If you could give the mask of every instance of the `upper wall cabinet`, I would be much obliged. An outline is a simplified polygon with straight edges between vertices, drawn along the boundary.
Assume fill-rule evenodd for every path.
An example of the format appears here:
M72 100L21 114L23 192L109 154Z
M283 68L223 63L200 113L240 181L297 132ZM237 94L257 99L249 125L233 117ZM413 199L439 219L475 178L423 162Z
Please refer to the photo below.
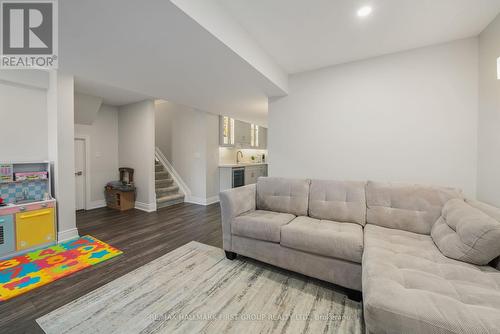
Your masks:
M252 133L251 128L251 124L242 121L236 120L235 121L235 145L244 148L250 148L251 146L251 139Z
M220 146L230 147L235 146L235 139L234 135L235 125L235 120L232 118L225 116L220 116L219 137L219 142Z
M234 119L226 116L220 116L219 142L220 146L227 147L248 148L263 149L267 149L267 129L263 127Z

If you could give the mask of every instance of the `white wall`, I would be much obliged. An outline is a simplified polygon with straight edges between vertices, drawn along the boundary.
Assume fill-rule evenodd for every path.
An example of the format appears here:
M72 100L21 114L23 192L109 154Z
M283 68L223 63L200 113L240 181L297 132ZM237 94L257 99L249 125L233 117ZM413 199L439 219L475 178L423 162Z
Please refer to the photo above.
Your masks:
M479 104L478 145L478 199L500 207L500 80L497 79L497 67L496 62L498 57L500 57L500 15L480 34L479 45L480 45L479 54L480 63L479 72Z
M166 101L157 101L155 104L155 145L158 146L166 158L172 163L175 145L174 140L173 126L175 119L176 112L181 112L184 110L191 111L190 108L179 105Z
M213 202L218 193L218 163L219 159L218 146L218 116L166 101L156 103L156 144L180 176L191 192L186 200L202 204Z
M156 211L154 176L155 142L155 113L153 101L148 100L120 107L118 114L119 162L120 167L127 167L134 168L134 182L137 188L136 208L147 211Z
M47 73L43 73L41 80L41 85L36 82L23 80L27 77L36 80L41 74L34 71L15 71L5 70L0 72L0 122L2 125L0 132L0 161L43 161L48 160L48 140L47 117L47 97L48 77ZM15 73L22 74L21 78L14 77Z
M214 114L206 113L206 152L207 168L206 191L206 203L209 204L218 201L219 187L219 120L219 116Z
M92 125L96 118L102 104L103 100L101 97L92 96L80 93L75 93L74 101L75 107L75 124Z
M87 199L88 197L87 209L89 209L105 206L104 187L108 181L119 180L118 145L118 108L102 104L92 124L92 125L75 124L75 137L89 139L89 169L86 176L90 179Z
M270 174L276 176L358 180L368 179L436 184L463 188L468 196L475 196L476 188L478 89L478 38L472 38L455 42L323 69L291 76L289 96L270 102L269 123L269 134Z

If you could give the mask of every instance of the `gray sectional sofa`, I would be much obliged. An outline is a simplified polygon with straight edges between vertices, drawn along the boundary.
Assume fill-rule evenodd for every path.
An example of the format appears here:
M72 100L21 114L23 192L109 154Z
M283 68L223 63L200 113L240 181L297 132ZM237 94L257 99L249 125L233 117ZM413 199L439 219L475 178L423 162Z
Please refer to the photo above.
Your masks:
M362 291L366 329L369 333L500 333L500 267L497 263L500 255L500 209L475 201L464 200L461 191L455 189L393 183L305 180L264 177L258 179L257 184L229 190L220 194L224 249L228 258L233 259L239 254L355 290Z

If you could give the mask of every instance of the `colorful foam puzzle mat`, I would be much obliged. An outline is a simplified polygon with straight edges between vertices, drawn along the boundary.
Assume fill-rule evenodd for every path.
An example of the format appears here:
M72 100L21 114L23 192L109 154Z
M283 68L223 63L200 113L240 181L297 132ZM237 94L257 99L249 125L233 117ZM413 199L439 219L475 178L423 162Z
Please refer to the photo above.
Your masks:
M0 302L7 300L54 281L72 274L86 268L108 260L123 253L121 251L91 236L85 236L68 241L52 246L29 252L25 254L2 260L0 260Z

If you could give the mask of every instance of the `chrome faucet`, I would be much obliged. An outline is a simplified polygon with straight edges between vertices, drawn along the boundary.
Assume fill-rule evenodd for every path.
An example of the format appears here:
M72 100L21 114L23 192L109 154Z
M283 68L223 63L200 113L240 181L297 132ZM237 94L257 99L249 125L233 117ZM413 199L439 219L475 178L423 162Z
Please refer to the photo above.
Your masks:
M241 158L243 158L243 154L242 151L237 151L236 157L236 161L238 165L240 163L239 156L241 153Z

